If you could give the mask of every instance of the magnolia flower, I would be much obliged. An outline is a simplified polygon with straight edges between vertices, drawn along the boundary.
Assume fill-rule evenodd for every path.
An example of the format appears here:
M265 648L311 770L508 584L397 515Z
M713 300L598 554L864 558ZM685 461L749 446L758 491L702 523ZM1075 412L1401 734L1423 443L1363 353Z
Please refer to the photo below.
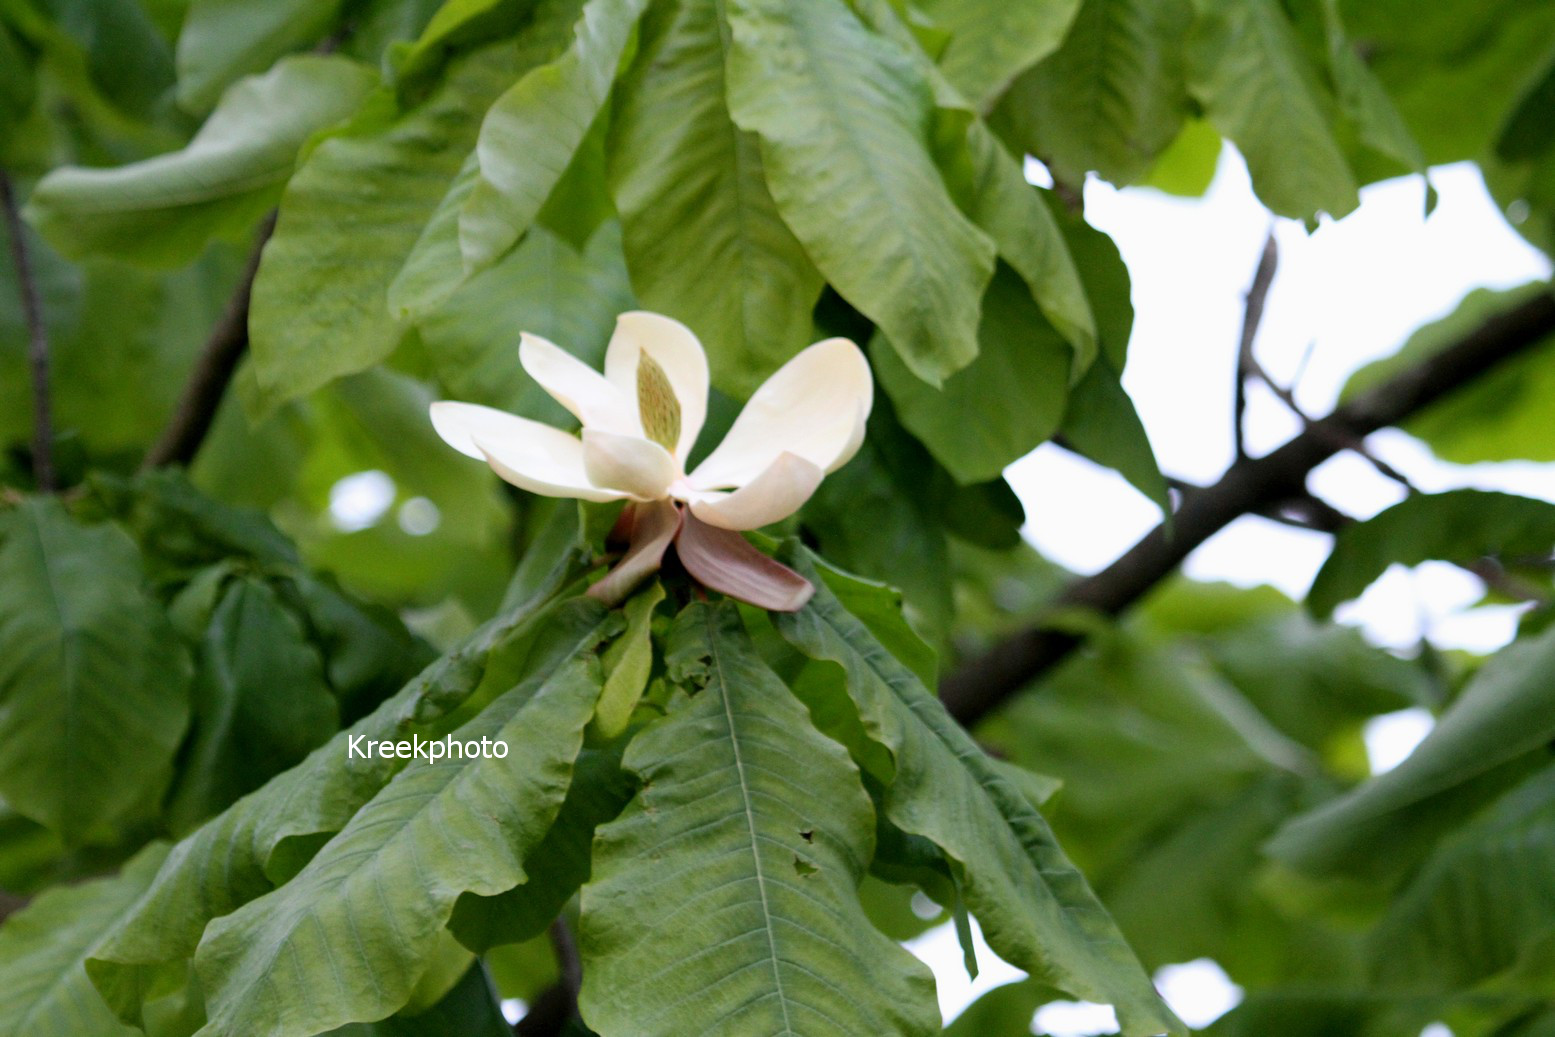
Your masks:
M431 422L445 442L468 456L486 461L506 482L539 494L595 501L630 501L616 529L629 546L622 560L588 592L613 605L658 568L672 541L686 570L702 584L755 605L786 612L799 609L814 590L804 578L755 550L737 531L755 529L792 515L813 493L824 476L847 462L861 446L874 393L868 365L857 345L840 337L817 342L790 360L757 389L721 443L688 474L684 468L706 417L709 377L706 356L697 338L682 323L651 312L622 313L607 349L603 375L544 338L522 333L519 356L526 373L582 423L581 437L492 408L461 402L432 403Z

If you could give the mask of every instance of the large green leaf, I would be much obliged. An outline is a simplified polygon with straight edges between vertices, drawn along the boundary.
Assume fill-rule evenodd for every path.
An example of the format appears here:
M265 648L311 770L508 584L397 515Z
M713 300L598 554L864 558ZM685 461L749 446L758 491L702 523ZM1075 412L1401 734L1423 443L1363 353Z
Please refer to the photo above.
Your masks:
M451 66L446 82L428 98L401 114L386 93L377 94L348 127L316 147L286 187L278 223L254 284L250 327L257 391L253 409L264 411L382 360L397 344L402 330L387 308L386 291L467 155L478 128L478 114L504 87L514 72L512 48L497 46L475 53Z
M56 500L29 499L0 523L0 731L0 792L11 806L74 842L92 838L161 794L171 775L172 757L188 722L190 663L159 605L145 593L138 550L121 529L110 523L89 527L78 524Z
M1069 381L1076 380L1096 359L1098 348L1098 323L1072 249L1075 237L1060 226L1044 198L1044 192L1026 182L1021 166L982 122L974 121L966 131L973 182L969 212L975 223L995 240L1000 256L1023 277L1047 321L1073 346L1073 358Z
M1322 6L1325 33L1333 79L1340 105L1364 144L1389 159L1412 171L1425 173L1425 158L1418 143L1380 82L1347 36L1337 0L1323 0Z
M1023 281L1010 267L1000 266L984 297L979 332L980 352L974 361L934 388L912 375L895 353L877 339L872 352L874 371L892 398L903 424L918 437L961 484L1000 478L1005 467L1037 447L1057 430L1064 413L1071 360L1070 347L1044 318Z
M1098 360L1071 390L1061 432L1067 445L1086 458L1116 471L1166 513L1171 510L1167 482L1160 470L1144 426L1112 366L1105 360Z
M1467 990L1513 970L1524 973L1498 985L1502 989L1519 986L1533 997L1548 993L1548 968L1555 945L1555 876L1549 862L1555 857L1555 770L1547 765L1463 827L1449 835L1394 902L1372 936L1378 978L1384 985L1409 989Z
M677 0L648 11L639 55L624 81L612 122L611 165L632 282L644 306L686 321L708 350L713 381L721 390L742 397L810 340L812 310L823 280L780 216L767 185L758 141L732 123L725 101L725 73L729 31L721 16L724 0Z
M500 96L484 116L476 146L479 176L458 216L459 243L467 272L489 266L507 252L530 226L567 169L605 103L628 42L648 0L588 0L579 15L572 44L556 61L532 70Z
M276 202L305 141L315 132L340 122L353 112L378 80L371 69L343 57L302 56L285 60L264 75L245 80L231 90L189 144L182 150L110 169L63 168L44 177L32 195L28 214L55 246L68 256L107 255L163 265L178 265L193 259L212 237L239 238Z
M1024 150L1041 156L1060 181L1078 187L1091 170L1115 184L1130 184L1141 178L1178 134L1188 106L1183 47L1194 14L1189 0L1086 0L1059 50L1016 81L995 112L994 123Z
M422 1012L400 1014L377 1022L352 1024L330 1032L326 1037L511 1037L513 1031L504 1018L485 970L478 964L468 969L456 985L433 1007Z
M472 146L459 170L420 233L388 291L389 308L396 318L422 317L434 311L469 278L460 243L460 215L481 177L476 149ZM512 78L552 61L574 40L574 25L582 7L582 0L563 0L539 5L513 42L516 48L511 75L501 86L506 89ZM485 0L474 0L473 5L461 4L444 9L447 13L484 7ZM434 19L422 44L434 37L442 17ZM481 105L483 110L500 92ZM558 180L565 179L565 169L558 174Z
M1058 49L1082 5L1079 0L1033 0L1021 3L1006 3L1001 0L928 0L919 6L930 19L950 34L939 61L949 81L981 110L986 111L1018 75Z
M904 48L931 89L936 107L932 122L935 156L959 205L977 227L994 241L998 255L1023 276L1048 321L1070 342L1074 350L1073 379L1086 369L1096 356L1096 327L1083 283L1046 200L1047 193L1026 181L1022 161L1007 151L976 110L924 51L923 36L914 33L887 0L866 0L856 6L869 28Z
M179 830L187 830L298 761L337 730L340 710L324 678L321 654L309 642L301 622L283 607L277 595L263 580L242 575L223 588L199 646L195 684L193 738L181 766L179 784L169 809Z
M956 208L927 148L935 101L931 86L912 54L898 43L868 31L840 0L730 0L727 11L734 41L728 59L730 109L737 125L760 136L768 184L784 219L829 282L859 310L880 326L913 374L935 385L975 358L979 300L994 268L995 245Z
M1523 459L1542 462L1555 461L1555 437L1549 436L1549 401L1555 398L1555 340L1554 336L1518 355L1507 359L1410 418L1401 427L1425 441L1439 458L1459 464ZM1495 315L1550 289L1548 282L1536 282L1506 291L1479 289L1467 294L1450 315L1417 329L1396 353L1359 369L1344 387L1346 398L1412 368L1458 340Z
M454 711L477 691L494 648L525 640L549 614L559 589L576 579L579 559L575 551L561 550L545 565L531 588L515 587L516 604L430 666L372 713L176 845L145 897L95 951L88 972L121 1019L139 1023L151 985L170 972L182 977L209 922L266 893L300 869L331 833L338 832L402 767L401 761L378 758L346 760L350 738L399 740Z
M213 107L229 85L246 74L262 72L283 55L318 43L337 17L345 0L272 0L258 4L242 0L194 0L189 4L177 46L178 101L190 111L203 112Z
M1369 63L1433 165L1474 158L1488 151L1508 116L1533 80L1549 64L1551 35L1555 32L1555 7L1521 0L1440 0L1427 8L1407 0L1344 1L1341 6L1351 37L1365 45Z
M507 745L506 757L407 763L292 880L209 924L195 958L212 1026L219 1032L306 1037L345 1023L376 1019L403 1006L428 966L457 898L465 892L493 895L525 881L525 862L550 826L571 782L572 768L601 687L595 651L608 614L597 602L583 601L583 607L557 616L542 635L565 645L542 672L503 695L450 736L468 744L490 739Z
M543 226L533 227L520 244L493 266L471 277L443 304L416 323L437 378L450 398L493 406L564 428L577 420L557 404L522 368L518 361L518 332L529 331L562 346L597 370L602 369L605 347L614 329L615 315L633 308L634 302L621 252L621 229L613 220L603 225L581 252Z
M885 785L882 804L886 817L902 831L927 838L945 854L969 910L978 917L990 946L1006 960L1052 986L1084 999L1115 1004L1125 1035L1186 1032L1157 996L1148 978L1085 881L1058 846L1045 820L913 673L887 653L863 625L839 604L802 548L791 546L784 557L817 584L817 593L802 612L774 617L780 631L807 656L840 663L847 680L814 687L815 692L850 696L857 711L858 733L839 731L859 757L872 761L873 777ZM829 703L822 714L837 715L836 703Z
M939 1033L939 1019L929 972L871 925L858 902L857 888L872 856L874 825L870 804L845 750L813 729L803 707L754 653L733 607L693 604L677 618L667 656L673 675L695 696L633 739L624 761L644 785L622 816L598 831L593 880L583 889L581 947L585 965L581 1007L587 1023L605 1037L651 1037L712 1032L834 1035Z
M1555 738L1555 684L1548 676L1555 671L1555 631L1555 627L1534 638L1519 640L1487 661L1423 742L1401 764L1344 795L1292 820L1269 846L1272 854L1313 872L1349 871L1382 874L1410 861L1412 853L1460 816L1465 803L1482 802L1485 791L1501 784L1508 769Z
M1340 604L1358 596L1392 564L1415 565L1431 559L1468 563L1487 557L1504 557L1510 562L1518 558L1546 556L1555 540L1555 503L1493 491L1457 490L1438 494L1415 494L1369 519L1343 528L1336 536L1333 549L1314 580L1306 602L1314 614L1325 618Z
M1337 108L1301 49L1285 12L1277 0L1194 0L1198 15L1189 39L1189 88L1214 128L1237 145L1245 158L1259 198L1277 214L1298 218L1313 218L1320 210L1338 219L1358 206L1358 186L1331 127Z
M463 895L456 904L449 926L462 944L478 952L533 938L544 932L590 875L591 851L596 828L617 816L636 791L636 781L621 768L620 745L603 749L583 749L575 764L573 779L555 821L526 864L526 882L497 896Z
M133 1037L140 1032L120 1023L90 983L83 964L109 927L126 915L148 886L167 852L166 844L153 844L133 859L118 876L48 891L0 927L0 1031L30 1037Z

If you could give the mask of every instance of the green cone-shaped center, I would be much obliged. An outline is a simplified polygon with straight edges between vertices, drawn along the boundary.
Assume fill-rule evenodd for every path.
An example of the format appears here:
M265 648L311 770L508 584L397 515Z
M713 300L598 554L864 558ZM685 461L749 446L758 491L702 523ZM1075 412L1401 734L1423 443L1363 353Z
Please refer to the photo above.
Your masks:
M637 370L637 384L639 408L644 432L647 437L673 453L677 445L681 428L681 413L679 404L667 375L661 366L645 352L640 352Z

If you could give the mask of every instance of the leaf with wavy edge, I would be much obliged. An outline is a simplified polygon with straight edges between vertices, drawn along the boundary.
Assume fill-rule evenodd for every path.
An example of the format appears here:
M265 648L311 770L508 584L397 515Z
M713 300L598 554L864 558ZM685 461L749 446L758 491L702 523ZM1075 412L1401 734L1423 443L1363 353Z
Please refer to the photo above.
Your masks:
M1174 141L1189 109L1182 46L1193 18L1189 0L1086 0L1061 48L1011 85L991 119L1024 150L1041 156L1058 178L1072 185L1082 184L1091 170L1116 185L1133 183L1149 171L1156 157Z
M500 44L472 54L453 65L439 90L402 113L387 89L373 96L350 124L317 145L286 186L274 235L268 244L254 285L250 321L256 399L244 401L261 413L343 376L370 367L391 353L404 330L387 308L387 291L458 172L478 131L478 113L498 95L515 72L515 49Z
M1187 41L1189 91L1204 109L1208 121L1244 154L1257 196L1276 213L1294 218L1313 218L1320 210L1337 219L1358 206L1358 186L1333 130L1338 102L1326 89L1302 49L1283 7L1275 0L1193 0L1198 15Z
M156 843L141 852L115 877L51 889L8 920L0 932L0 1032L31 1037L132 1037L139 1032L119 1024L90 982L82 965L108 926L131 910L169 850L165 843Z
M605 102L629 40L648 0L589 0L577 20L573 42L558 59L531 71L499 97L484 116L476 146L479 175L461 209L458 222L459 246L467 273L489 266L507 252L530 226L564 173Z
M607 632L608 611L589 600L572 601L548 622L541 636L561 647L533 677L503 695L451 735L463 742L505 742L507 756L406 764L291 881L210 923L194 957L210 1020L202 1035L243 1034L255 1037L306 1037L348 1023L378 1019L404 1006L429 964L460 894L494 895L526 881L525 860L549 828L571 782L573 766L600 692L602 676L595 648Z
M781 557L817 585L817 592L803 612L772 617L780 633L808 657L840 663L862 727L855 735L868 741L855 752L878 770L885 816L903 831L929 839L941 849L957 875L968 909L978 918L990 946L1004 959L1077 998L1115 1004L1125 1037L1187 1032L1157 995L1148 976L1085 881L1058 846L1045 820L913 673L889 654L859 620L842 608L807 549L790 542ZM810 684L813 694L827 694L827 688ZM835 683L829 694L845 693Z
M286 59L270 71L235 84L189 144L180 150L112 168L61 167L42 179L29 201L29 214L48 240L70 258L104 255L172 267L194 260L213 237L240 239L276 201L306 141L314 133L348 118L378 81L372 69L342 56L302 56Z
M840 0L728 0L728 17L734 40L727 63L730 110L736 125L759 136L767 183L783 218L837 292L880 326L913 374L935 386L977 355L978 302L994 270L995 243L957 208L928 149L936 97L914 54L897 41L870 31Z
M621 817L598 830L593 878L583 891L580 945L585 964L581 1008L586 1021L604 1037L683 1037L687 1034L765 1034L813 1037L939 1034L939 1016L928 971L871 925L859 904L857 888L873 852L874 814L846 751L814 729L805 710L753 651L734 606L695 604L683 611L671 632L668 660L673 678L703 685L689 701L636 736L624 760L644 785Z
M0 764L0 793L17 812L46 825L72 845L113 831L116 826L144 815L146 803L161 795L171 777L175 753L189 721L190 660L159 604L145 592L140 551L115 524L79 525L56 498L32 498L0 518Z
M94 982L122 1020L138 1025L150 990L159 978L182 977L208 922L264 894L299 870L328 834L336 832L402 768L401 760L358 760L348 768L345 755L350 736L395 740L459 707L479 686L492 648L522 636L545 617L560 591L575 581L581 569L577 550L565 550L513 607L479 629L458 648L433 663L378 709L310 754L305 761L242 800L175 846L138 907L109 932L86 966Z
M730 42L720 0L677 0L651 8L645 16L642 49L625 78L612 117L611 177L622 220L633 285L645 307L685 321L707 347L714 385L741 398L813 339L811 313L823 279L779 214L768 188L757 138L735 126L727 109L725 68Z
M1060 47L1082 4L1077 0L1022 0L1012 3L1007 0L927 0L923 5L924 14L951 34L939 61L947 78L983 112L1008 88L1013 79Z

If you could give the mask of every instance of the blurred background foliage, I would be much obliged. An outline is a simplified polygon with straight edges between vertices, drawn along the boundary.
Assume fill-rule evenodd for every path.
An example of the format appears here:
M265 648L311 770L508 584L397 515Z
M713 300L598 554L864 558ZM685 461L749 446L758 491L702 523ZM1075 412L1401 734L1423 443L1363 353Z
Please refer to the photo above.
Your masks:
M1213 1034L1411 1035L1438 1019L1460 1036L1530 1037L1555 1031L1555 632L1548 628L1555 506L1505 495L1426 494L1342 532L1309 602L1172 578L1120 623L1046 608L1070 577L1021 541L1022 507L1000 473L1048 439L1115 470L1165 508L1172 500L1121 382L1132 320L1129 273L1111 240L1086 224L1078 190L1087 176L1193 196L1208 187L1224 138L1238 147L1269 210L1310 223L1352 211L1361 185L1463 159L1477 163L1513 225L1541 250L1555 239L1555 5L1538 0L1035 0L271 0L0 0L0 166L26 224L0 228L8 256L24 251L32 274L0 264L0 890L39 898L0 934L0 1031L76 1037L132 1033L103 1006L82 967L97 938L148 882L164 849L355 721L496 611L555 510L451 456L425 419L433 398L469 399L558 424L570 420L517 366L517 331L535 331L598 365L617 313L641 305L685 320L708 346L715 392L705 444L715 442L751 389L808 341L841 333L867 345L880 386L864 449L785 527L839 567L895 585L942 674L1018 629L1051 622L1088 636L1087 647L980 723L974 734L993 755L1044 777L1045 816L1147 967L1212 957L1247 994ZM1494 657L1382 651L1327 617L1395 562L1491 559L1536 599L1517 642ZM1404 428L1451 461L1551 460L1555 336L1407 421ZM365 1035L506 1032L489 991L533 1003L555 982L557 963L542 938L495 948L464 980L467 952L415 1017L337 1031ZM189 463L143 467L223 314L246 289L247 257L263 243L240 366ZM1477 295L1351 382L1355 391L1380 384L1548 286ZM56 494L38 492L26 290L34 287L48 336ZM1372 777L1360 735L1369 718L1415 706L1438 714L1434 734L1396 770ZM1031 980L989 993L948 1033L1023 1034L1053 992ZM901 888L870 879L865 901L892 938L923 931ZM200 1005L175 998L145 1020L149 1034L193 1033ZM1025 183L1026 155L1052 172L1052 190Z

